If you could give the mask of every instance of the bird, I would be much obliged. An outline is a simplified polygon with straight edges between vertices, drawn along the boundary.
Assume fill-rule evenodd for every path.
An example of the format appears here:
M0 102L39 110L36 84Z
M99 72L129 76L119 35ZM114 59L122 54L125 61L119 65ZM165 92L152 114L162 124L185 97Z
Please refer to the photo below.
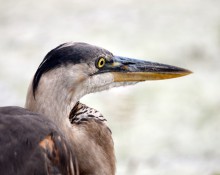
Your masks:
M68 42L60 45L48 52L39 66L29 86L26 98L25 107L10 106L6 107L0 107L0 175L10 175L14 174L23 175L27 174L42 175L112 175L116 174L116 160L114 152L114 145L111 131L107 124L106 120L100 112L80 102L81 97L85 95L110 89L114 87L133 85L139 82L150 80L160 80L181 77L193 72L179 67L153 62L114 55L109 51L104 48L81 42Z

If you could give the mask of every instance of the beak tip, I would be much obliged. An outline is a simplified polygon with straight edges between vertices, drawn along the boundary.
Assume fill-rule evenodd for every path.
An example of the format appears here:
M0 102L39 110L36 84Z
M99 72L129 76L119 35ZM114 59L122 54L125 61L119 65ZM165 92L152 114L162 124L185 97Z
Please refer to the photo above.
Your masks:
M180 72L181 77L182 76L184 76L194 73L191 71L186 69L182 69L184 70Z
M164 79L175 78L186 76L193 73L192 71L185 69L180 68L180 69L175 72L175 70L173 73L169 74L170 73L165 73ZM168 75L167 77L165 76Z

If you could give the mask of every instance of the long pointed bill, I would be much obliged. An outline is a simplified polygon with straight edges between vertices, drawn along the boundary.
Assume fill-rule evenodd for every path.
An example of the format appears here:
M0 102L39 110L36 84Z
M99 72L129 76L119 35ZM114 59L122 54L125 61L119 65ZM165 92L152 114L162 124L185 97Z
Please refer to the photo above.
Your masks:
M182 68L181 68L169 65L151 62L140 60L133 59L122 57L115 56L112 64L108 64L108 68L110 72L114 75L114 81L116 82L135 81L158 80L166 79L175 78L187 75L193 72L190 71Z

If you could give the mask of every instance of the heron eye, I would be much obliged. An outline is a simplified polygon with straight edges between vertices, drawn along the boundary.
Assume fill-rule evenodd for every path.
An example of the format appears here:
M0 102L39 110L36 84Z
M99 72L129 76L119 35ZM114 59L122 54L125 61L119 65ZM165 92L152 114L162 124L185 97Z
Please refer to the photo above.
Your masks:
M97 68L101 68L105 65L106 61L106 59L102 57L100 58L99 58L96 64Z

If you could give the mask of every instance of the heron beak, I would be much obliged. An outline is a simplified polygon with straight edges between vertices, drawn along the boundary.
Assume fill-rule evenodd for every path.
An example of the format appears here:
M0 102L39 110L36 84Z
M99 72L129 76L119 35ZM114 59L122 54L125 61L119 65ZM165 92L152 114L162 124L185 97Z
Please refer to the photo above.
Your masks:
M113 60L113 63L109 64L108 68L109 68L114 77L114 81L117 82L123 82L127 81L134 82L150 80L158 80L175 78L188 75L188 74L192 73L191 71L181 68L169 65L152 62L141 60L132 59L123 57L115 56Z

